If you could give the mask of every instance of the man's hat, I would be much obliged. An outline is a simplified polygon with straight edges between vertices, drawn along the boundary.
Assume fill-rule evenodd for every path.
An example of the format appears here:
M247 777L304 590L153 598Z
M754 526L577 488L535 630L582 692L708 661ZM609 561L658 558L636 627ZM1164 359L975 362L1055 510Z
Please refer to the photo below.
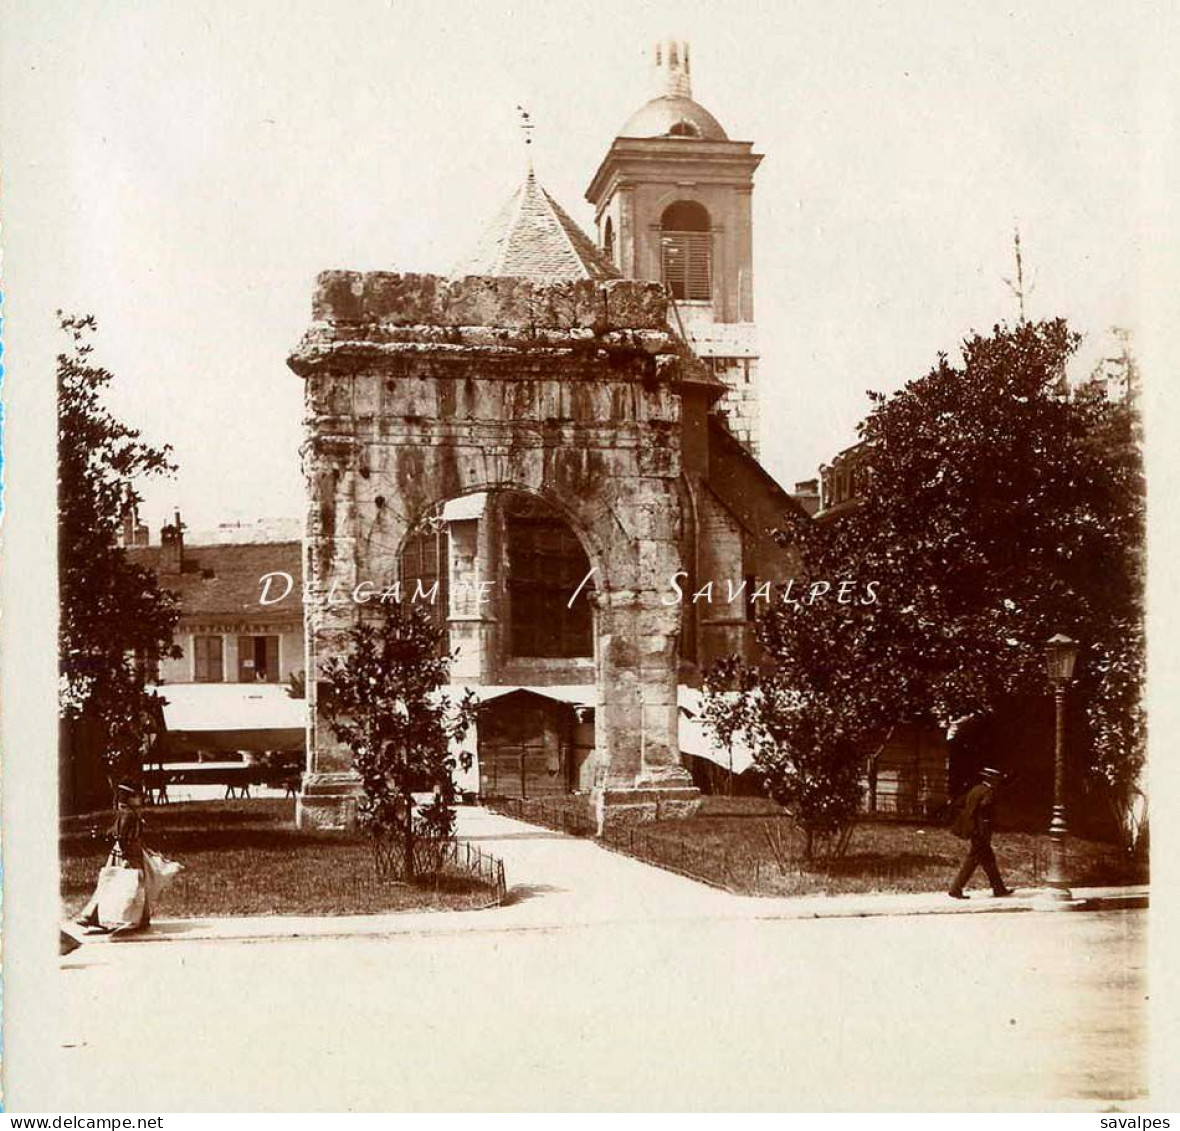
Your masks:
M129 781L123 781L117 784L117 792L124 795L138 795L141 791L137 783Z

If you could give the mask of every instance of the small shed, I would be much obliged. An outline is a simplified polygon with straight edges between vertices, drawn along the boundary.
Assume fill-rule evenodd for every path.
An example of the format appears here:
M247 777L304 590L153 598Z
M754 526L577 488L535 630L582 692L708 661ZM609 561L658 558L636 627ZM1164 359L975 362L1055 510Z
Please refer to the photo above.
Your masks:
M481 703L477 727L477 750L479 791L482 795L527 798L561 795L589 788L592 783L594 736L592 719L595 690L593 686L543 686L535 687L485 687L473 689Z
M927 819L936 815L948 802L948 743L944 731L928 726L901 724L891 730L870 763L865 786L865 809L869 814L907 819Z

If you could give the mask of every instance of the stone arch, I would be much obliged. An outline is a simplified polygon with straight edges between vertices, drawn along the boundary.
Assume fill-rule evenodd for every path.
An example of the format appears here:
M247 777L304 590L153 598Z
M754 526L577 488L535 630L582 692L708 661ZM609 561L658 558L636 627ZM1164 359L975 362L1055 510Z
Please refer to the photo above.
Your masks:
M616 242L613 218L608 215L605 220L603 228L602 246L604 252L611 263L617 266Z
M309 432L304 468L309 492L308 589L314 596L396 574L399 548L412 527L444 499L513 490L542 499L571 527L595 569L596 801L651 814L657 791L666 804L692 801L691 781L679 764L677 686L680 609L668 597L671 579L681 566L680 352L667 329L663 296L656 287L627 281L545 288L510 279L465 279L449 283L426 276L322 276L315 327L290 362L307 383ZM349 758L324 730L309 692L310 763L299 811L312 823L335 823L349 780ZM307 613L309 686L324 657L339 654L358 615L355 606L346 602Z
M435 501L410 524L391 564L397 572L385 582L398 582L405 596L429 594L444 623L448 617L473 617L477 625L490 620L496 627L480 632L451 631L452 647L463 634L476 659L459 653L460 667L487 682L528 682L527 678L493 678L492 672L532 657L572 661L593 658L594 618L586 619L605 577L600 541L563 502L542 491L499 486L487 491L474 490ZM533 586L524 589L511 561L514 551L525 556ZM553 555L544 566L535 543L538 522L546 553ZM455 508L450 504L479 497L479 505ZM553 626L552 634L539 631L541 625ZM521 644L542 648L538 651L521 650ZM522 607L531 608L532 620Z
M380 491L380 479L368 499L362 494L356 498L358 560L369 565L370 571L393 577L397 553L408 534L438 505L472 495L514 492L539 499L554 510L570 527L579 539L598 575L618 588L634 589L639 583L639 550L610 501L597 494L574 500L543 484L539 486L520 476L499 476L484 478L468 476L459 490L417 495L408 507ZM376 537L371 526L365 529L366 513L379 513L382 527ZM429 479L429 468L424 468L424 477ZM375 506L377 498L385 501L379 506Z
M678 185L668 188L654 196L651 205L652 215L662 217L669 208L678 203L692 203L700 205L708 213L711 227L716 227L714 208L709 206L714 194L692 185Z

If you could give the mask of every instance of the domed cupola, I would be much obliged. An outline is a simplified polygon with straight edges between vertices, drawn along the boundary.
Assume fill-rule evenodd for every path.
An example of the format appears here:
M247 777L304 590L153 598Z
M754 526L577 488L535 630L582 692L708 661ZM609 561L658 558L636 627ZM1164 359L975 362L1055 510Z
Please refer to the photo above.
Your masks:
M724 141L728 139L725 130L711 113L692 99L690 46L685 41L663 40L656 44L653 55L653 85L656 95L630 117L619 132L618 136L628 138L673 137Z

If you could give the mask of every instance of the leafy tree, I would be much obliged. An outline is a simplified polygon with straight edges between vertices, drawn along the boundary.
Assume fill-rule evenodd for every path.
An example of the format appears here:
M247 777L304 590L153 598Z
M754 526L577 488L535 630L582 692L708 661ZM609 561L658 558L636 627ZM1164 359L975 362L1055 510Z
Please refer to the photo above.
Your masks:
M1141 700L1145 674L1144 589L1145 561L1143 500L1145 489L1142 455L1142 424L1139 408L1141 378L1127 331L1115 327L1113 335L1120 345L1118 357L1104 359L1078 389L1075 398L1092 417L1091 441L1112 470L1112 485L1127 498L1116 528L1119 546L1108 580L1115 588L1100 605L1104 615L1078 676L1078 695L1086 713L1090 780L1105 796L1116 818L1127 850L1133 850L1145 828L1146 811L1140 783L1146 748L1146 717ZM1102 578L1094 578L1095 588L1101 588Z
M466 752L457 759L451 752L452 744L463 740L473 718L474 706L470 691L457 704L440 691L447 682L454 655L443 647L444 631L415 603L384 602L375 619L365 609L359 622L348 633L348 651L344 657L332 657L324 664L320 703L337 737L352 750L353 764L362 781L361 821L373 839L379 874L402 875L411 882L419 871L417 846L420 838L436 841L454 836L455 771L459 764L468 769L472 757ZM431 803L416 808L413 793L433 792Z
M990 336L973 335L963 343L961 365L942 356L929 373L891 396L871 394L872 412L859 429L866 479L860 504L825 521L791 519L780 537L795 548L801 564L801 601L775 603L759 620L756 631L768 654L768 667L747 677L748 684L790 691L799 721L783 731L784 758L801 763L807 741L842 768L846 759L868 759L883 730L900 721L938 723L1001 710L1014 697L1046 694L1043 643L1060 630L1084 643L1073 699L1086 705L1086 732L1070 736L1076 769L1104 785L1117 808L1136 780L1143 753L1142 674L1143 477L1134 400L1108 395L1108 384L1094 378L1069 392L1065 369L1080 340L1062 320L995 328ZM763 732L773 734L773 717L783 699L770 694L760 708ZM857 596L845 604L835 599L840 581L855 582ZM832 586L822 599L807 602L811 584ZM876 603L862 603L865 582L875 582Z
M861 752L855 740L859 731L846 728L844 715L830 709L830 690L799 676L797 667L787 663L760 668L743 665L735 658L716 663L706 676L704 722L718 741L727 747L743 734L749 742L766 792L787 811L804 836L804 857L809 860L818 855L840 856L847 849L860 796Z
M128 507L140 501L133 485L140 477L173 473L168 447L157 449L143 442L139 432L113 417L102 398L115 375L92 362L95 318L59 314L60 325L70 340L66 351L58 355L58 520L60 601L59 654L61 687L60 710L64 719L85 721L96 738L109 778L138 773L145 751L159 725L159 700L145 689L146 676L162 658L179 654L172 639L179 613L172 595L160 590L153 572L130 562L117 543L118 527Z

